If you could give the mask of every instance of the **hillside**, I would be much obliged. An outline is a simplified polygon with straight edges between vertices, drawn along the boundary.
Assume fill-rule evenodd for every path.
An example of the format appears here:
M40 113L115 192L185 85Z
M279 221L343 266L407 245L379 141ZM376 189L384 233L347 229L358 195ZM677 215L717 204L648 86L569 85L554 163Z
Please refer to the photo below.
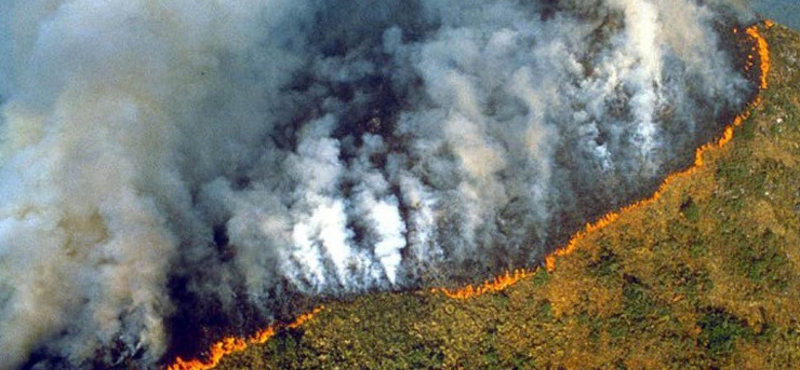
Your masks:
M800 128L800 35L779 25L760 31L770 45L772 63L768 88L726 146L704 151L701 166L684 175L672 177L657 199L623 211L614 221L575 240L573 253L556 258L551 273L541 269L504 290L464 300L450 298L438 292L367 295L348 302L333 302L304 325L278 331L269 342L223 358L216 369L706 369L777 369L800 368Z

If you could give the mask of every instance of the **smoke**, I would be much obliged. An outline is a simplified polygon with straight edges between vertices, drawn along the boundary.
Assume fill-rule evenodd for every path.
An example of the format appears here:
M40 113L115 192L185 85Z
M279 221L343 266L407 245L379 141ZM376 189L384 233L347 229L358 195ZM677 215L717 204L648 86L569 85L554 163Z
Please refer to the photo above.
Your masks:
M410 0L401 2L302 0L25 0L0 3L0 303L0 369L129 366L151 368L184 331L201 325L239 328L291 312L293 304L308 298L478 280L506 268L534 264L588 220L650 192L666 174L691 162L694 147L716 135L725 116L743 104L754 88L734 67L727 33L741 13L722 1L668 0Z

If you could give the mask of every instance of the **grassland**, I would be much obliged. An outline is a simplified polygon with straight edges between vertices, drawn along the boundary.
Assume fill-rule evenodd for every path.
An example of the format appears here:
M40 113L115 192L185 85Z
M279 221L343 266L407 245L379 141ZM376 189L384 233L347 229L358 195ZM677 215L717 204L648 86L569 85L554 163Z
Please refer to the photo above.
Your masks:
M454 300L439 293L372 294L347 302L332 302L312 320L297 328L280 330L270 341L224 358L216 369L679 369L800 369L800 36L779 25L761 32L768 40L772 54L770 88L762 92L762 101L735 132L734 140L722 148L704 153L704 165L690 175L675 178L656 201L627 211L610 224L581 238L572 254L558 258L552 273L542 269L503 291L465 300Z

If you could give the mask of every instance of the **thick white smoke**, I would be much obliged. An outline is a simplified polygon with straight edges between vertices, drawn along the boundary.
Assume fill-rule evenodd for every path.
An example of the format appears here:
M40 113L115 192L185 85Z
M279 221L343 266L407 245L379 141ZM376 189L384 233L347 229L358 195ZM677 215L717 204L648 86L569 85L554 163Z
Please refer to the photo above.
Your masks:
M291 298L419 287L426 284L481 279L501 269L535 263L588 219L649 192L665 174L690 162L694 147L716 134L722 116L741 105L753 88L737 71L720 35L736 20L728 5L690 0L409 0L400 2L304 0L9 0L0 4L0 327L0 369L109 366L153 367L178 334L168 328L203 324L248 325L242 306L264 321L291 307Z

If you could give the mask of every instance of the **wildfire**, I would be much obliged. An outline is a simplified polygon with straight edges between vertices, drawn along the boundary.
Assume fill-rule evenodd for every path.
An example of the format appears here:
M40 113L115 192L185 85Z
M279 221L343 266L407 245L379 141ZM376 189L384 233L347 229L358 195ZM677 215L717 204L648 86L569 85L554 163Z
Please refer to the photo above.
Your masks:
M556 250L545 258L545 268L548 272L555 270L557 257L565 256L574 252L582 239L614 222L624 213L652 203L659 199L667 187L679 177L691 175L704 165L703 156L705 152L725 146L733 138L734 128L748 118L752 109L761 103L761 98L757 97L725 130L722 137L697 149L693 166L687 169L668 176L651 197L606 214L594 223L587 223L584 229L573 236L565 247ZM238 338L228 337L212 345L208 350L207 359L194 359L187 361L179 357L164 370L205 370L214 368L225 355L245 350L249 345L264 343L272 337L282 328L294 329L304 324L324 309L323 306L298 317L294 322L284 325L272 325L248 338ZM459 289L435 288L430 291L434 293L441 293L448 297L456 299L468 299L488 293L501 291L534 274L538 270L517 269L512 272L508 271L478 286L468 285ZM757 26L751 26L745 30L746 34L753 38L756 43L755 49L760 59L760 91L767 88L767 76L771 68L769 51L767 42L759 32ZM748 55L748 67L754 66L753 55ZM768 29L773 26L773 22L766 20L763 25ZM734 29L734 34L739 31Z
M524 269L517 269L512 272L507 271L502 275L496 277L492 280L486 280L483 284L476 287L471 284L461 288L453 290L450 290L446 288L435 288L431 290L433 293L440 292L448 297L458 299L467 299L487 293L500 291L516 283L520 280L532 275L535 271L531 271Z
M726 127L721 138L713 142L705 144L696 150L694 165L688 169L669 175L651 197L608 213L593 223L587 223L584 229L573 236L565 247L558 249L549 255L545 257L545 269L549 272L555 270L557 257L565 256L574 252L581 241L588 235L601 229L614 222L624 213L652 203L659 199L669 185L678 178L691 175L704 165L703 157L705 152L725 146L733 138L734 128L740 125L744 120L748 118L752 109L761 103L761 98L757 97L753 102ZM466 299L481 295L486 293L500 291L512 285L526 277L534 274L537 270L515 270L513 274L508 272L476 288L471 285L455 290L450 290L442 288L431 290L435 292L440 292L451 298ZM768 44L758 30L757 25L746 28L745 33L755 40L755 44L753 51L757 52L760 60L760 91L768 88L767 77L771 67ZM748 68L755 64L753 55L748 55ZM768 29L774 25L773 21L766 20L763 25ZM738 33L738 29L734 29L733 33Z
M323 305L307 313L299 316L291 323L284 325L272 325L264 329L259 331L249 338L243 338L227 337L213 344L208 350L207 358L187 360L177 357L173 363L165 368L165 370L205 370L212 369L217 366L220 360L227 355L238 352L244 351L249 345L256 344L262 344L270 339L282 328L295 329L310 320L324 309Z
M767 78L771 65L770 64L770 56L767 42L759 33L757 27L753 26L746 30L747 34L756 40L757 44L757 51L761 61L760 65L761 69L761 79L760 88L765 89L768 87ZM774 25L771 21L765 21L765 27L770 28Z

